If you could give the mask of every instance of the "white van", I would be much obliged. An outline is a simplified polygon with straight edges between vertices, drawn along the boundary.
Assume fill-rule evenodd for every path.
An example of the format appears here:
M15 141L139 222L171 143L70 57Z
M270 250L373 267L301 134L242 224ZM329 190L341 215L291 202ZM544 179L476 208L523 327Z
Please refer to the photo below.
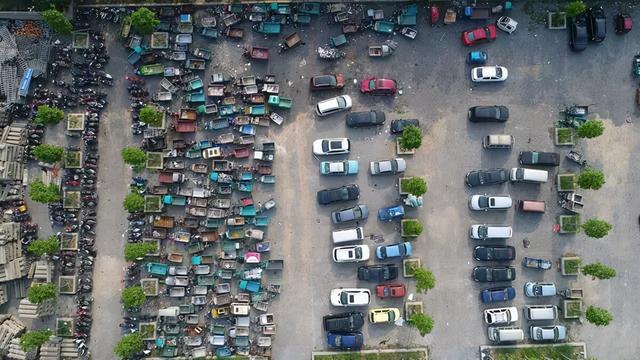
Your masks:
M557 319L558 315L558 310L557 306L553 305L532 305L530 306L526 306L524 310L525 315L526 319L534 321L549 320L553 320Z
M334 244L338 244L355 241L359 241L364 240L364 232L363 227L359 227L355 228L342 230L337 230L332 232L332 239Z
M498 343L507 342L515 342L524 340L524 333L522 329L514 327L488 327L488 337L490 341Z
M470 239L479 240L508 239L512 237L512 227L508 226L491 225L483 224L475 224L470 227L469 232Z
M546 183L548 179L548 171L544 170L533 169L525 168L512 168L510 172L510 180L513 182L518 182L541 183Z

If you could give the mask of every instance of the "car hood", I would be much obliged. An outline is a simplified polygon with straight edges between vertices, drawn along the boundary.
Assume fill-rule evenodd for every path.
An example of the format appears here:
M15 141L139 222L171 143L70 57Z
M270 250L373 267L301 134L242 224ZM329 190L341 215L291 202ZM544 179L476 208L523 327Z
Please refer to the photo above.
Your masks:
M312 146L314 155L315 154L320 154L324 153L322 148L322 144L323 140L321 139L319 139L314 141Z

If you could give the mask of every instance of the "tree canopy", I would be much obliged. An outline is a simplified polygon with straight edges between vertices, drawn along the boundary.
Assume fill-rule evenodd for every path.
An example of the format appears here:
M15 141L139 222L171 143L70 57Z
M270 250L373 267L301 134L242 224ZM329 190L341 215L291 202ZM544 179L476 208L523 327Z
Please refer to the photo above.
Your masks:
M140 7L130 15L131 27L142 34L152 34L155 28L160 22L157 18L154 12L145 7Z
M610 312L605 309L598 307L593 306L589 306L586 311L585 316L588 321L593 324L597 326L606 326L610 324L613 320L613 316Z
M123 359L131 358L136 354L143 350L143 342L141 334L137 332L125 336L117 343L114 349L114 353L119 357Z
M139 111L139 117L140 121L145 123L153 127L161 127L163 118L163 113L153 106L146 105Z
M408 324L416 328L423 337L428 334L432 331L434 325L434 321L432 317L427 314L422 313L418 313L411 316L412 317L408 320Z
M44 20L54 32L63 35L69 34L73 30L73 26L69 20L65 17L63 13L55 9L44 10L41 14Z
M37 348L47 341L53 334L50 330L32 330L24 333L20 338L20 345L22 350L26 352Z
M425 293L429 290L435 287L436 282L435 277L431 271L426 269L422 267L415 267L413 270L414 277L416 280L416 291L420 293Z
M40 161L47 163L52 164L61 160L64 154L64 148L56 145L44 144L40 144L35 147L33 151L34 156Z
M34 120L36 123L45 124L56 124L64 119L64 112L56 107L51 107L47 105L38 105L36 116Z
M612 278L616 276L616 270L599 262L584 265L581 269L583 274L592 276L593 279L599 279L603 280Z
M125 197L123 204L124 208L131 213L143 211L145 202L144 197L137 193L133 192Z
M414 125L410 125L405 127L399 140L401 148L407 150L415 149L421 147L422 138L422 134L420 128Z
M578 184L581 188L586 189L590 189L597 190L601 188L605 183L605 176L602 172L591 167L589 167L581 172L578 177Z
M52 255L58 252L60 247L58 241L57 236L53 235L46 239L38 239L31 242L28 246L27 250L31 253L38 257L40 257L45 254Z
M145 303L146 297L143 290L141 286L135 286L126 288L122 291L121 300L125 308L136 308L140 307Z
M587 236L595 238L600 238L605 237L612 228L612 225L607 222L603 220L595 219L589 219L583 224L581 226Z
M589 139L597 137L603 134L604 130L604 124L602 120L594 119L590 119L592 120L588 120L577 129L577 133L579 137L583 138L587 138Z
M425 180L416 176L414 176L408 179L402 179L401 182L402 190L412 194L416 196L420 196L427 192L427 184Z
M124 162L132 166L135 170L139 170L143 168L147 160L147 156L145 152L139 148L133 147L127 147L122 150L121 154Z
M157 244L150 242L144 242L140 243L130 243L126 244L124 250L125 260L130 261L134 261L140 258L142 258L147 254L156 252L158 249Z
M29 184L29 194L32 200L36 202L43 203L51 203L60 201L61 197L59 188L56 184L52 183L46 186L40 179L34 180Z
M38 304L45 300L51 299L55 299L57 296L57 289L55 285L51 283L42 283L40 284L32 284L29 288L27 292L27 297L30 302L34 304Z

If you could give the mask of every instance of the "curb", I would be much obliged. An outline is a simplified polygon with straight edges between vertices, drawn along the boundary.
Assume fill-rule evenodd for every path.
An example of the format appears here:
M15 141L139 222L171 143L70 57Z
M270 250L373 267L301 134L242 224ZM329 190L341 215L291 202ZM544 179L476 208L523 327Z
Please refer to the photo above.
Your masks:
M185 5L202 7L211 6L217 6L229 4L256 4L260 2L253 0L225 1L215 1L195 0L192 2L182 1L158 3L137 3L119 2L95 4L82 4L75 6L78 8L106 7L106 6L117 7L153 7L176 6L180 6ZM396 3L400 4L407 3L411 3L411 1L401 0L351 0L347 1L342 1L342 3L359 3L363 4L368 3ZM309 1L273 0L268 2L287 4L301 4ZM312 2L328 4L339 2L335 0L316 0ZM432 0L432 2L447 2L447 0Z
M586 360L587 356L586 343L582 342L566 342L568 343L545 344L525 344L519 345L501 346L483 345L479 346L479 360L493 360L488 354L484 354L484 352L493 349L514 349L525 348L548 347L556 347L569 346L582 347L582 355Z
M422 352L427 360L429 359L429 352L427 348L407 348L403 349L381 349L363 350L356 352L346 352L324 351L313 351L311 355L311 359L314 360L317 355L335 355L358 354L369 354L392 353L399 353L418 352Z

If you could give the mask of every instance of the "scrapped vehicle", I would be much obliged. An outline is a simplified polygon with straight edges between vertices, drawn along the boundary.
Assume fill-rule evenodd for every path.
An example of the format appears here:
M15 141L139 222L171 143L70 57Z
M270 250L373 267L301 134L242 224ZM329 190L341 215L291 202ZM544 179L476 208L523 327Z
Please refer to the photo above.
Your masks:
M552 341L550 342L564 341L566 338L566 327L562 325L540 326L535 326L531 325L529 329L529 334L532 341Z
M605 39L606 35L606 16L602 6L591 7L587 12L587 29L590 40L596 42L601 42Z
M350 150L350 140L346 138L330 138L326 139L318 139L313 142L313 153L316 155L333 155L348 154Z
M518 22L517 22L511 18L506 16L502 16L497 20L496 24L498 28L499 29L509 34L512 34L516 29L517 28Z
M403 284L390 283L392 284L380 284L376 286L376 295L380 298L384 299L385 298L403 298L406 294L406 286Z
M471 78L473 82L500 82L505 81L508 77L508 71L506 67L500 66L483 66L471 69Z
M496 245L490 246L476 246L473 251L473 256L475 260L482 261L510 261L515 259L516 253L514 246Z
M370 164L370 169L371 175L393 175L401 173L406 170L406 161L402 158L396 158L396 159L377 161L372 161Z
M342 176L351 175L357 175L359 166L357 160L346 160L344 161L324 161L320 163L320 173L323 175L344 175Z
M466 174L465 183L466 181L467 186L472 187L484 185L495 185L505 183L508 179L507 174L507 170L502 168L494 168L496 169L478 170L471 171Z
M401 205L395 205L386 207L379 209L378 214L378 218L382 221L396 221L401 219L404 217L405 213L404 207Z
M359 188L356 184L350 184L338 188L330 189L325 189L317 192L317 199L318 203L322 205L326 205L335 202L355 200L359 198L360 193Z
M509 324L518 321L519 317L518 315L518 311L516 307L509 307L505 308L486 309L483 311L484 319L485 323L489 325L496 325Z
M342 74L329 74L325 75L321 75L315 76L310 79L310 86L311 90L317 91L326 90L339 90L343 88L345 80Z
M376 95L394 95L397 90L397 84L395 80L391 79L380 78L372 77L367 77L362 80L360 89L363 94Z
M379 126L384 124L386 118L384 112L380 111L375 111L371 110L371 111L358 112L354 112L350 113L346 116L346 125L349 127L360 127Z
M552 152L524 151L519 153L519 163L522 165L552 166L559 166L560 160L560 156L558 153Z
M349 245L345 246L335 247L332 252L334 262L352 262L367 261L370 256L370 251L368 245Z
M364 314L360 312L346 312L348 313L333 314L327 315L323 317L323 322L324 330L328 332L346 332L359 330L364 324Z
M363 220L367 219L369 215L368 205L360 204L353 207L338 210L331 213L332 222L335 224L346 223L344 222Z
M350 96L346 95L341 95L332 98L321 101L316 105L316 114L319 116L326 116L340 111L344 111L350 109L352 105L352 100Z
M419 120L417 119L396 119L391 122L390 131L393 134L401 134L406 126L414 126L419 127Z
M328 347L343 350L359 350L363 345L363 337L362 333L358 332L354 332L338 333L328 332L327 337Z
M552 261L548 259L533 258L529 257L524 257L523 260L523 266L528 268L544 270L548 270L552 268Z
M501 282L512 281L516 279L516 272L514 267L502 266L479 266L474 268L472 272L473 280L477 282Z
M542 297L555 296L557 292L555 284L550 283L526 282L524 288L524 292L527 297Z
M473 195L470 199L469 204L469 208L473 210L480 210L484 211L491 210L505 210L509 209L513 205L513 201L509 195L489 195L485 194L483 195Z
M493 106L476 106L469 108L468 115L468 120L472 122L504 122L508 120L509 116L509 112L508 108L504 106L495 105Z
M354 306L367 306L370 302L371 295L369 290L364 288L338 288L336 289L332 289L330 295L330 301L333 306L345 307Z
M497 287L493 288L485 289L480 292L480 298L483 303L489 303L507 301L515 299L516 295L516 290L512 287Z
M398 265L392 264L375 264L377 265L360 266L357 271L357 276L359 280L366 281L381 282L389 280L393 280L397 278L399 273Z
M395 321L400 318L400 310L397 308L380 308L378 309L373 309L369 311L369 320L372 324L387 323L391 323Z
M496 39L497 33L496 26L490 23L489 25L469 30L463 31L462 34L462 40L463 44L467 46L471 46L485 41L491 41Z
M378 246L376 249L376 257L381 260L393 258L400 258L407 257L412 255L412 244L409 242L404 242L402 243L398 243L387 245Z

